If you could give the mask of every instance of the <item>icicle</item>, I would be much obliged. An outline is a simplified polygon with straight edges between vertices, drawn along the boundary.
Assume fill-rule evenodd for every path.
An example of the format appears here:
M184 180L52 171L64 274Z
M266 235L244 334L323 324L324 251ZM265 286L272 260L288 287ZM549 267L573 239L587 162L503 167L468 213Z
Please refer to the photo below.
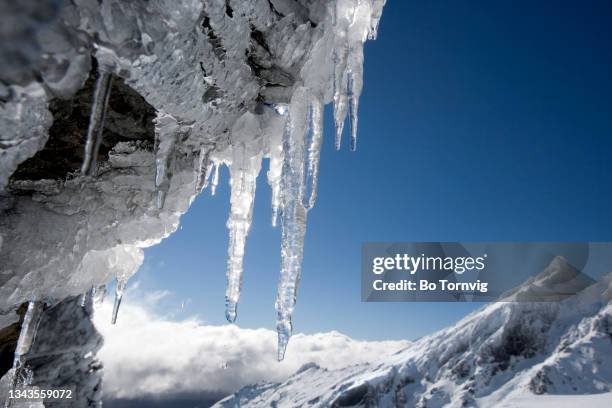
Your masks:
M211 185L211 195L215 195L216 194L216 190L219 180L219 163L214 163L214 170Z
M339 150L345 121L348 109L350 113L351 132L350 149L354 151L357 143L358 105L359 99L363 86L363 48L365 40L370 36L375 36L385 0L362 0L358 1L346 0L338 0L337 4L339 20L333 54L334 69L333 73L334 95L334 118L336 129L336 149Z
M313 207L316 200L318 180L320 153L322 144L323 126L323 118L322 114L323 106L322 101L318 98L313 98L309 108L308 122L310 122L308 132L310 140L306 142L308 146L306 167L305 172L305 178L302 197L302 202L307 211Z
M213 164L210 159L210 154L212 150L212 146L201 146L198 162L198 168L196 176L195 192L198 194L200 193L208 186Z
M175 148L176 141L179 134L177 121L172 116L160 113L156 119L156 156L155 160L156 166L155 184L156 190L156 207L161 210L164 206L166 197L170 184L170 179L172 175L172 164Z
M261 167L262 157L259 153L251 157L244 143L232 147L232 163L230 167L231 203L230 214L227 224L229 235L227 270L226 309L226 318L231 323L235 321L237 314L237 305L240 295L243 271L243 262L246 242L252 219L253 207L256 185L256 179Z
M348 79L348 92L350 104L349 107L349 113L351 121L351 129L350 150L355 152L356 148L357 138L358 114L357 116L359 98L355 94L355 76L353 72L349 72Z
M115 292L115 297L112 314L111 324L116 324L117 319L120 305L121 303L123 294L127 283L127 279L121 278L117 278L117 284Z
M280 199L280 186L274 186L272 189L272 218L271 223L273 227L277 227Z
M81 307L85 307L86 306L89 299L93 302L94 298L96 294L96 288L97 287L93 286L90 290L86 292L81 295L80 305Z
M14 355L13 370L11 380L11 389L15 389L19 385L28 385L31 379L32 374L25 366L25 356L30 350L33 343L34 343L39 324L43 313L44 303L40 301L30 301L27 308L21 328ZM5 406L6 407L10 406L10 400L7 400Z
M308 105L310 100L308 92L301 87L294 94L289 111L289 116L283 139L283 147L284 155L281 182L281 215L282 226L281 239L281 271L278 284L276 304L277 316L278 350L278 360L283 360L289 339L292 333L292 325L291 318L296 302L296 295L300 277L307 212L301 201L300 194L303 190L305 155L305 139Z
M377 38L378 28L382 13L383 8L387 0L372 0L372 13L370 19L370 23L368 29L368 40L374 40Z
M97 304L101 304L104 300L107 292L107 288L106 285L99 285L95 292L94 299L94 303Z
M28 353L31 347L34 342L44 307L44 302L40 301L30 301L23 321L15 352L15 361L22 359L24 355Z
M277 227L277 222L280 203L280 184L283 162L283 149L282 147L283 133L280 128L279 131L271 134L269 138L269 153L270 157L269 164L269 169L267 173L267 179L272 191L271 205L272 211L272 226ZM285 127L286 126L287 116L287 107L283 105L275 107L280 116L284 116Z
M331 2L329 4L331 16L332 24L334 27L337 23L337 3Z
M352 51L349 60L348 85L348 95L350 104L351 136L350 150L355 151L356 149L358 125L358 114L359 100L363 87L363 44Z
M334 95L333 99L334 103L334 119L336 130L335 149L339 150L341 146L341 140L348 107L348 99L347 70L345 69L348 56L348 47L342 47L339 51L334 53L334 60L335 64L334 69Z
M101 146L105 117L112 83L112 74L100 65L98 66L98 76L95 87L85 147L83 163L81 169L81 174L85 176L92 176L96 170L96 163L99 147Z

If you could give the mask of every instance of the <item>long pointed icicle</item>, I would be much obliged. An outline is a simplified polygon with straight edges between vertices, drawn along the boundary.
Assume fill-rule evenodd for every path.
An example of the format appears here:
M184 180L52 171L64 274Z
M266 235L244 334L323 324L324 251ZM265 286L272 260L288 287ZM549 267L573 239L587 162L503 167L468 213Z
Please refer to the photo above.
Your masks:
M44 303L40 301L29 301L18 339L14 355L13 370L11 381L11 388L14 389L21 383L20 379L27 377L25 365L25 356L30 350L33 343L34 343L39 324L44 310ZM10 405L10 400L7 400L5 407Z
M216 192L216 189L218 185L219 179L219 163L214 163L214 169L211 184L211 195L215 196Z
M358 114L358 107L359 97L355 95L356 89L355 90L356 82L356 76L351 70L348 74L348 86L349 108L349 114L351 121L351 129L350 150L355 152L357 141Z
M85 176L91 176L95 174L97 164L96 164L99 148L102 142L102 138L105 118L112 84L112 74L102 67L99 67L95 88L92 107L88 129L83 161L81 169L81 174Z
M273 186L272 189L272 212L271 223L273 227L276 227L278 222L278 217L280 201L280 186Z
M336 149L340 149L342 133L348 110L350 114L351 131L350 150L356 150L357 139L359 98L363 87L363 49L364 43L368 37L375 37L379 20L385 0L356 1L348 0L339 0L336 4L338 9L343 11L339 14L338 29L342 35L338 35L333 51L334 61L333 81L334 85L334 118L336 129Z
M211 146L201 146L200 153L198 159L198 167L196 176L195 191L198 195L204 189L208 186L210 177L212 170L212 163L210 159L210 154L212 149Z
M93 304L94 297L95 299L97 289L96 286L92 286L89 291L86 292L81 295L81 299L80 304L81 307L86 307L87 304L89 300L91 300Z
M323 118L322 114L323 106L321 99L314 97L310 105L308 118L309 124L309 128L307 132L309 139L306 140L307 149L307 154L305 170L305 178L302 197L302 202L307 211L315 205L317 193L320 154L322 145L323 127Z
M257 176L260 170L262 157L259 153L252 157L244 144L232 147L232 163L230 167L231 203L230 214L227 224L229 235L227 270L226 311L226 317L229 322L234 322L237 315L237 305L239 300L242 283L243 263L246 242L251 224L252 218Z
M267 179L272 191L271 205L272 209L272 226L276 228L280 204L280 184L283 162L283 152L282 145L283 133L281 130L270 135L269 145L270 152L269 169L267 173ZM277 108L277 112L284 117L285 123L287 119L287 109L283 104L282 109Z
M370 25L368 29L368 40L376 40L378 32L378 28L382 13L383 8L387 0L372 0L372 13L370 19Z
M343 130L348 108L347 79L346 63L348 56L348 47L342 47L341 49L334 53L335 66L334 67L334 94L333 99L334 119L336 130L335 146L336 150L340 150Z
M107 292L107 288L106 285L99 285L96 290L93 301L94 301L94 304L101 304L104 300Z
M117 319L119 310L127 281L127 279L119 278L117 280L117 284L115 292L115 296L112 314L111 320L111 324L116 324Z
M289 339L292 333L292 316L296 301L297 291L300 279L307 212L299 195L303 191L305 156L305 138L309 97L306 90L299 88L293 97L289 112L289 116L283 139L284 160L281 181L281 222L282 227L281 238L281 267L276 300L278 344L278 361L284 358Z
M15 360L20 359L29 352L32 345L34 343L39 324L43 313L44 306L44 302L40 301L30 301L23 321L15 352Z
M176 121L172 116L160 113L156 119L156 147L155 156L156 172L155 176L156 198L156 208L161 209L164 207L165 201L169 188L172 175L172 166L176 143L179 133L178 129L179 127Z
M348 87L349 107L351 123L351 133L350 150L355 151L357 142L359 100L363 87L363 65L364 61L363 50L363 44L353 50L349 58L348 77Z

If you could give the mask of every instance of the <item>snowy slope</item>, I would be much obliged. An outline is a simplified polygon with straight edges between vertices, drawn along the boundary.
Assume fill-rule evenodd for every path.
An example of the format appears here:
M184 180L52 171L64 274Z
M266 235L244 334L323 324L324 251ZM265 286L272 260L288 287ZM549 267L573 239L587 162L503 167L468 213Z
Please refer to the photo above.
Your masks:
M577 407L600 408L609 408L612 400L612 393L599 393L601 394L579 395L527 395L519 396L502 401L495 406L499 408L573 408Z
M330 406L391 407L519 407L546 404L557 407L570 406L584 402L588 406L612 406L612 306L609 302L612 292L612 273L600 281L585 288L577 295L558 302L538 303L500 302L487 305L448 328L418 340L407 349L373 364L359 365L339 370L326 370L313 366L297 373L284 383L250 386L218 403L215 407L326 407ZM541 275L518 288L510 296L529 291L536 284L548 279L557 282L573 276L572 285L582 282L586 287L589 282L561 258L555 258ZM579 394L602 394L584 397Z

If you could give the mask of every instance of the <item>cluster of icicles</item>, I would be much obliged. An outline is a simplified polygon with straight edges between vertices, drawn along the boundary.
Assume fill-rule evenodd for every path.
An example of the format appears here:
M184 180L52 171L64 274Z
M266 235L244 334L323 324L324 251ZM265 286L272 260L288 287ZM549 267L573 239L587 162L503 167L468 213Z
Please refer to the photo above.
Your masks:
M272 225L276 226L281 218L281 268L276 300L278 343L278 360L283 360L292 329L291 317L296 303L296 294L300 279L307 214L316 201L319 160L323 134L323 84L304 84L296 88L289 105L274 105L275 112L285 120L283 135L270 137L268 181L272 189ZM347 114L350 118L350 150L356 150L358 101L362 90L363 44L366 39L374 39L385 0L339 0L331 10L336 42L333 48L333 106L336 129L335 148L340 149L343 129ZM262 153L251 154L244 143L232 146L232 159L230 167L231 202L228 223L229 237L227 270L226 317L229 322L235 322L241 288L245 247L251 223L257 176L261 170ZM105 118L113 77L111 70L99 64L81 171L82 177L95 177L97 170L96 160L102 140ZM159 114L156 121L156 208L163 209L170 182L169 163L180 131L173 118ZM15 355L12 386L27 385L31 380L31 372L25 366L25 356L33 343L45 303L33 299L29 304L22 326ZM218 183L220 162L213 158L214 146L204 144L201 148L196 167L195 193L200 193L210 185L213 196ZM128 277L118 275L112 319L115 324ZM105 285L83 294L82 305L95 296L99 302L105 293Z
M323 91L320 84L306 84L296 88L289 105L276 105L276 112L284 117L285 125L280 140L270 137L268 182L272 189L272 225L276 227L279 216L281 220L281 267L276 300L278 344L277 356L279 361L283 360L292 330L292 318L301 272L304 240L308 212L314 205L316 200L320 153L323 139ZM350 117L350 149L355 151L357 142L358 103L363 84L363 45L366 39L375 39L378 25L385 0L339 0L332 8L332 21L336 33L333 54L334 117L336 128L335 148L339 151L345 121L348 113ZM241 290L245 245L251 223L257 176L261 167L261 155L248 156L245 147L233 146L230 169L231 201L230 216L227 223L229 231L226 301L226 317L229 322L234 322L237 316L237 306ZM200 167L204 188L211 173L208 153L203 150L201 164L206 163L208 167ZM218 180L218 164L214 164L213 193Z

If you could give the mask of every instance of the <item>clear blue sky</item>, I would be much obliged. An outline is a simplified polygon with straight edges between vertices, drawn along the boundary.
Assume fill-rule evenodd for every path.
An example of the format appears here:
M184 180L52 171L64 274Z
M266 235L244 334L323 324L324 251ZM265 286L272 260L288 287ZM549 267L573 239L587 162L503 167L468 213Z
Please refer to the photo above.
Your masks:
M608 1L418 1L388 0L382 18L379 39L366 45L365 87L361 100L358 152L334 151L332 122L328 108L317 205L309 215L302 279L294 321L297 332L339 331L361 339L415 338L452 323L476 306L471 304L399 303L377 304L360 302L360 248L363 241L523 241L612 240L612 3ZM136 277L145 289L166 289L176 293L163 304L165 313L176 309L184 299L192 299L176 317L197 314L208 323L224 325L225 264L227 240L226 221L229 201L228 174L224 169L216 198L206 193L199 197L182 220L182 229L158 246L147 250L145 264ZM244 327L275 327L274 303L279 266L279 230L270 227L270 190L265 180L265 167L259 178L253 226L247 247L243 290L237 323Z

